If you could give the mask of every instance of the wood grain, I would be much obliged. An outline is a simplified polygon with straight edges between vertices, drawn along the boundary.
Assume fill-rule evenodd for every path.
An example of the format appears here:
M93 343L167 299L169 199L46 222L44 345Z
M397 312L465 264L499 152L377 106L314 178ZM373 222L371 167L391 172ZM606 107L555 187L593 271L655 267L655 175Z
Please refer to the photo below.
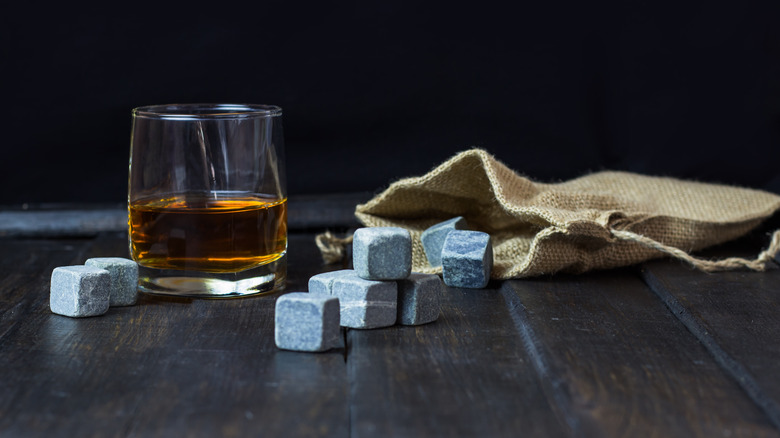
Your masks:
M705 274L671 262L660 261L644 264L641 275L652 289L671 311L705 347L713 357L763 410L776 427L780 430L780 380L778 374L780 359L780 269L775 268L763 273L751 272L734 272Z
M448 288L442 303L442 313L436 322L416 327L395 326L387 329L348 331L348 369L351 386L351 431L353 437L468 437L569 436L566 424L559 421L549 404L513 324L503 297L495 289L475 290Z
M40 241L2 241L0 264L5 275L4 309L0 342L0 365L5 379L0 380L0 436L14 436L348 436L348 389L343 349L317 355L280 351L273 342L273 296L230 300L188 300L143 296L137 306L111 309L102 317L74 319L52 314L48 308L48 274L55 265L79 263L92 256L123 256L127 250L126 236L119 234L90 242ZM313 235L291 237L291 247L313 241ZM17 265L24 265L20 275L9 275Z
M548 279L505 282L501 292L510 304L518 328L524 335L526 344L549 398L569 425L575 436L646 436L657 437L680 436L778 436L778 432L765 415L651 292L631 271L614 270L577 276L558 276Z
M195 300L142 296L137 306L111 309L102 317L74 319L51 314L47 306L51 270L57 266L82 263L91 256L127 256L127 233L120 229L89 234L37 234L38 238L0 238L0 436L304 436L364 437L509 436L780 436L775 418L780 382L775 371L780 353L778 270L763 274L700 274L673 262L651 262L641 270L618 270L582 275L493 283L485 290L448 289L439 321L422 326L347 331L345 348L314 354L280 351L273 344L273 296L228 300ZM333 204L333 196L302 201L297 227L289 236L288 291L305 291L311 274L350 267L349 259L339 265L323 265L313 237L326 226L345 230L354 225L354 199L347 196Z

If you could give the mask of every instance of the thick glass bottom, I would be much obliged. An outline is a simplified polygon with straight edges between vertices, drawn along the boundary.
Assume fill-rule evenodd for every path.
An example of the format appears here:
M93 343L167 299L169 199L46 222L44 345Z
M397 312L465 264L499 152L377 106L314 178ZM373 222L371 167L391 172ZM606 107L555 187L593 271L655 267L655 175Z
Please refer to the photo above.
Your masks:
M284 289L286 278L286 254L273 262L254 268L234 273L214 273L180 270L171 270L150 268L139 265L139 290L144 293L158 295L203 298L234 298L275 293Z

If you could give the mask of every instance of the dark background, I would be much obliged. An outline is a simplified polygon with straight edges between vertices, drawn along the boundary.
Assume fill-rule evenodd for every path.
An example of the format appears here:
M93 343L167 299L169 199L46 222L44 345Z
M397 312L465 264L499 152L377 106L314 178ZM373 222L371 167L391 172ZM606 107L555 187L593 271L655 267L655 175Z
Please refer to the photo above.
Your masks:
M378 191L397 178L422 174L455 153L473 146L485 148L518 172L543 181L561 180L607 168L780 190L780 2L682 3L635 2L532 2L499 7L483 1L458 5L396 2L331 4L282 2L170 4L107 3L101 8L21 6L2 17L3 85L0 205L33 202L123 202L126 198L131 108L151 104L197 102L267 103L283 107L287 149L288 187L290 195L326 192Z

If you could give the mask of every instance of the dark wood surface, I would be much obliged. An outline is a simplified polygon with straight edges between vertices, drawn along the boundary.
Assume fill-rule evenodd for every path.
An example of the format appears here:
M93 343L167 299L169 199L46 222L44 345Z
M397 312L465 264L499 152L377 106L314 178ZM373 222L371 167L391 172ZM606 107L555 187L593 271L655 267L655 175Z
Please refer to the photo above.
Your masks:
M519 330L525 335L528 348L534 352L536 369L547 385L549 395L576 436L776 436L777 432L761 410L742 391L735 381L721 369L705 349L631 271L614 270L582 276L560 276L553 279L506 282L501 291L518 311L513 315Z
M780 397L780 272L704 274L666 259L635 267L588 274L491 283L486 290L446 289L439 321L418 327L397 326L373 330L344 330L344 347L317 354L278 351L273 342L273 307L278 295L230 300L189 300L142 296L137 306L110 309L105 316L77 319L53 315L48 308L49 279L53 267L81 263L89 256L128 256L125 231L109 229L7 233L0 244L0 436L86 437L91 436L163 436L484 437L780 436L778 401ZM299 220L290 235L288 292L305 290L310 275L347 266L324 266L314 243L314 235L327 227L342 233L356 224L349 214L357 198L342 197L338 203L312 199L298 203ZM747 249L737 244L734 251L757 251L750 242Z
M780 426L780 377L780 312L780 270L774 268L765 273L743 272L724 273L712 276L703 276L684 267L669 263L652 262L646 265L641 273L648 285L710 353L718 363L766 413L775 425Z

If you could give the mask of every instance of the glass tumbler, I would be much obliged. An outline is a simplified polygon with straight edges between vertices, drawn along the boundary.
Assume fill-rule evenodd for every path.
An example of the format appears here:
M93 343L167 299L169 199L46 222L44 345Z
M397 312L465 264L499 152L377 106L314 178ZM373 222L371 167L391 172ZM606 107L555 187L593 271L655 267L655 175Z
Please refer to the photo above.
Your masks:
M282 110L277 106L241 104L176 104L139 107L133 110L128 198L130 256L139 264L139 291L155 294L198 297L235 297L274 292L283 288L286 279L287 211L282 123Z

